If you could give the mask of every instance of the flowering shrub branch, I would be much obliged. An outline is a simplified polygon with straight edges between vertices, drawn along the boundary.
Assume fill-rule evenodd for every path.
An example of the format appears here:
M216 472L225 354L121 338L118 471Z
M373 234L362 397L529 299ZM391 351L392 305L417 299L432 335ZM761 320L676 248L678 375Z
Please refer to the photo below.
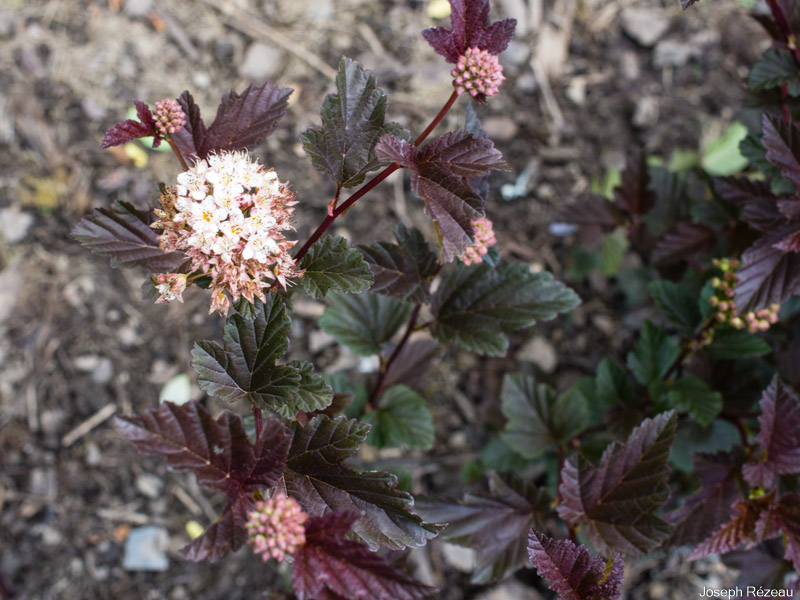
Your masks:
M251 405L254 436L238 413L226 409L215 418L201 402L162 405L117 420L117 429L143 453L163 456L171 468L194 472L201 487L228 499L219 517L181 551L188 560L216 560L248 543L264 561L292 561L292 580L297 598L421 598L436 593L375 552L421 546L436 537L476 550L475 583L489 583L531 564L562 600L618 599L626 560L672 546L693 545L692 559L779 539L782 543L781 574L800 568L797 477L800 472L800 408L794 371L768 359L789 322L800 287L800 200L800 133L792 117L800 113L796 18L786 18L787 3L769 2L773 19L760 18L776 42L750 75L750 87L779 101L781 116L765 111L761 135L742 144L767 179L717 178L698 173L713 198L675 198L680 176L650 166L643 152L632 155L612 198L586 197L562 209L561 217L599 238L622 235L648 271L647 289L660 314L658 322L644 321L623 365L606 356L594 372L561 392L523 373L506 373L498 400L507 422L493 441L504 459L481 457L489 474L488 491L462 499L411 496L391 473L352 469L347 462L364 442L376 447L429 448L435 443L435 418L415 383L440 343L485 356L506 355L510 334L571 311L581 302L576 293L548 273L500 260L497 245L503 242L490 217L488 175L510 169L468 105L464 128L427 139L460 98L480 104L501 92L504 75L498 58L513 37L514 20L489 21L489 0L451 0L451 28L432 27L421 34L450 65L454 91L417 139L386 118L387 96L369 71L350 59L340 61L335 92L323 101L320 123L300 136L312 165L337 187L325 218L295 252L293 213L304 205L275 172L247 154L279 127L292 91L266 82L223 95L214 121L207 127L189 91L152 108L135 100L138 119L117 123L104 135L103 148L145 137L169 143L183 170L160 188L159 205L143 212L124 202L92 212L72 233L89 250L109 258L113 267L144 267L157 304L209 290L211 312L227 317L221 341L196 341L192 354L198 383L210 397ZM429 218L434 237L398 224L394 240L356 246L327 232L332 224L396 170L408 170L411 188ZM378 357L379 372L362 382L317 373L310 362L287 360L293 294L327 301L319 326L355 355ZM690 435L715 435L732 423L735 439L687 465L677 455L688 455ZM554 464L543 480L529 481L518 474L535 460ZM680 489L672 470L694 471L703 481L698 490ZM677 509L664 512L671 489L682 499ZM575 544L579 531L594 549ZM340 205L341 192L352 187L354 192Z

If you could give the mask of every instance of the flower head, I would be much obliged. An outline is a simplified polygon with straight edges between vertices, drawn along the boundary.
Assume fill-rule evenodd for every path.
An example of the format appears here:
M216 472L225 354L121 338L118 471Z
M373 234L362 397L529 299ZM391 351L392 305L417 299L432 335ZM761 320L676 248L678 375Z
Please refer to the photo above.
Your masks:
M160 295L156 303L168 302L173 300L177 300L182 303L183 301L182 294L185 290L187 285L187 274L171 273L163 274L157 274L152 277L152 281Z
M737 279L736 273L741 263L736 259L721 258L723 259L714 259L714 265L722 271L722 277L712 278L711 285L715 293L709 298L709 302L716 311L717 322L729 324L737 329L747 328L750 333L764 332L779 320L778 313L781 305L774 303L767 307L741 315L737 311L734 299Z
M161 209L155 211L158 218L152 226L161 232L159 237L160 247L167 252L183 251L189 259L191 271L199 271L211 277L212 296L211 311L226 315L232 301L244 297L251 302L256 298L266 301L263 288L275 281L286 287L287 278L301 275L288 251L296 243L285 239L283 232L292 229L291 219L295 197L271 169L267 170L243 152L224 152L197 161L191 169L178 175L176 187L166 189L161 196ZM159 286L160 302L174 299Z
M254 548L254 552L261 555L264 562L272 558L281 563L289 555L294 554L305 542L305 531L304 524L308 516L294 499L279 493L273 497L256 503L256 510L250 513L249 520L245 526L249 535L248 541Z
M156 103L154 113L156 128L163 137L167 137L171 134L173 134L182 129L186 122L186 116L179 103L173 99L164 99Z
M485 217L471 222L475 234L474 237L474 244L465 250L464 254L460 257L463 263L468 266L482 262L483 258L487 253L489 248L496 243L496 238L493 229L492 221Z
M463 55L459 57L455 67L451 70L451 74L454 79L453 84L458 94L468 93L479 101L484 101L486 97L498 94L499 87L504 80L503 69L499 62L499 57L486 50L482 50L476 47L472 47L467 49Z

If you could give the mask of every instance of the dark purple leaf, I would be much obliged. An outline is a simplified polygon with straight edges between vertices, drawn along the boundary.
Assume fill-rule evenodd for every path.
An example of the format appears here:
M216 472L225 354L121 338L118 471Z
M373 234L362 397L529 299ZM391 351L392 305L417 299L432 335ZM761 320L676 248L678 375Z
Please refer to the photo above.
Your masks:
M768 233L742 254L742 266L738 269L735 301L738 312L742 314L764 308L773 303L781 304L800 289L800 254L792 252L785 252L773 246L793 231L792 227L785 227Z
M559 516L572 525L583 525L593 544L600 550L616 550L626 554L637 555L655 550L671 534L672 526L654 515L668 497L666 482L669 472L667 461L676 430L677 416L673 410L644 421L632 431L625 444L615 442L606 448L597 467L580 456L570 458L565 464L559 489L563 502L557 508Z
M466 109L465 130L474 136L480 138L488 138L487 132L482 128L481 123L473 107L473 102L469 102ZM475 192L481 198L484 207L488 199L489 191L489 173L468 179L468 183Z
M364 545L344 538L360 514L354 511L337 511L310 518L305 525L306 542L295 555L292 573L295 594L299 600L323 600L331 598L368 598L376 600L416 600L432 595L436 590L412 579L390 565L386 558L371 551Z
M489 0L450 0L451 10L451 30L440 27L429 28L422 31L423 36L437 53L445 57L447 62L455 64L468 48L475 47L487 51L497 56L506 49L513 35L516 24L515 19L506 19L487 25L490 7Z
M429 279L437 265L437 256L429 248L421 232L416 229L408 229L401 224L395 226L394 231L398 244L379 242L370 246L358 246L370 268L374 280L371 288L372 292L414 302L424 302L429 296Z
M759 231L765 232L786 224L786 219L779 210L775 198L763 198L754 199L751 203L744 206L739 217L751 227Z
M780 116L772 116L765 113L762 120L763 130L762 144L766 149L766 159L780 169L782 176L800 189L800 132L793 122L785 122Z
M442 238L441 262L450 262L463 253L473 242L474 234L471 223L483 215L483 201L470 185L468 179L483 175L491 170L507 170L508 167L491 141L485 138L477 138L463 130L458 130L436 138L420 149L403 140L392 136L383 136L376 147L376 154L384 160L397 162L412 171L411 184L412 192L424 201L427 214L433 219Z
M689 557L689 561L700 559L710 554L723 554L735 549L744 543L747 549L759 541L756 530L756 525L762 513L769 508L774 499L774 492L756 499L737 501L732 507L735 512L734 516L720 527L704 541L698 545Z
M649 188L650 180L646 158L646 154L642 151L630 156L622 173L620 185L614 189L614 195L617 207L632 215L640 216L645 214L653 208L657 199L656 193Z
M756 532L761 541L781 535L785 541L785 559L792 562L795 570L800 571L800 494L794 493L784 493L769 509L762 513L756 525Z
M374 549L382 546L394 549L422 545L437 534L437 527L422 523L421 519L411 512L414 502L409 494L396 489L397 478L389 473L373 471L356 472L344 464L344 460L353 455L367 435L370 425L341 417L332 420L322 415L312 418L305 427L295 423L291 431L292 441L284 477L287 494L293 496L310 516L320 516L330 511L359 511L362 516L353 524L353 535Z
M624 573L624 562L619 554L613 553L610 563L597 556L593 557L585 546L576 546L571 540L555 540L531 528L528 539L528 550L531 562L541 577L549 580L548 588L558 593L558 600L618 600Z
M181 106L186 116L186 122L183 128L171 136L183 156L188 161L192 161L192 157L205 157L203 150L206 145L206 140L207 130L200 113L200 108L194 101L193 97L188 91L184 91L177 100Z
M777 205L778 209L783 216L792 221L796 220L800 220L800 195L797 195L790 198L777 200Z
M772 487L775 475L800 473L800 398L776 376L764 392L760 403L761 411L759 418L760 431L756 439L758 450L754 455L754 462L745 465L743 469L744 478L754 487L763 486L768 489Z
M153 137L153 147L158 147L160 143L161 138L155 126L155 121L147 104L138 100L134 100L139 121L127 120L118 123L106 132L101 143L101 148L106 148L120 145L141 137Z
M204 142L197 152L201 159L214 152L255 149L266 137L275 131L288 106L288 98L293 90L288 88L282 88L266 82L260 85L250 84L240 95L232 90L223 96L214 121L202 137ZM189 124L194 124L190 114Z
M775 248L784 252L796 252L800 251L800 230L796 230L788 234L779 240L774 245Z
M187 262L186 256L179 252L165 253L159 246L159 236L150 226L156 215L150 211L140 211L130 203L116 201L111 209L97 209L80 221L70 234L92 252L99 255L109 257L113 268L140 266L153 273L180 272Z
M322 105L322 128L309 128L300 137L306 152L312 159L312 163L317 170L330 176L337 185L343 187L353 187L363 182L367 173L385 165L375 154L375 147L380 137L386 134L401 135L404 129L396 123L384 123L387 97L383 90L377 87L375 77L358 63L342 57L336 79L337 93L328 95Z
M254 503L254 492L272 488L279 480L284 468L289 448L289 438L284 426L275 418L265 420L260 438L255 445L251 443L246 433L240 416L226 410L215 420L205 407L194 401L181 405L166 402L142 414L117 418L115 422L117 430L143 454L164 456L170 469L178 471L193 471L200 486L207 490L223 492L229 501L219 520L208 529L205 540L199 538L186 547L187 557L193 560L216 560L229 549L236 550L246 538L244 524Z
M545 491L515 477L493 474L490 480L490 496L467 495L464 501L418 497L416 511L429 522L449 523L440 536L444 541L476 549L476 565L472 577L473 583L485 583L499 579L524 564L527 550L527 532L549 509L549 496Z
M714 179L714 187L717 194L722 199L740 206L744 206L759 199L768 198L774 199L775 197L771 190L768 182L756 180L752 180L745 177L720 177Z
M673 263L708 252L713 249L716 242L716 233L707 226L697 223L685 221L677 224L671 231L667 233L657 242L652 254L652 261L665 264Z
M623 224L624 220L615 206L605 198L601 196L593 195L578 198L572 203L563 206L557 211L556 220L583 225L600 227L605 232L611 232L618 226Z
M742 499L737 477L742 461L742 453L720 452L716 454L694 453L694 473L703 480L701 489L687 499L682 507L666 517L667 522L675 526L672 535L664 545L671 546L696 545L713 533L718 524L730 520L733 502Z
M424 377L432 365L432 361L440 346L436 341L424 338L412 341L401 348L385 377L383 383L385 390L396 384L404 384L419 390L424 384Z

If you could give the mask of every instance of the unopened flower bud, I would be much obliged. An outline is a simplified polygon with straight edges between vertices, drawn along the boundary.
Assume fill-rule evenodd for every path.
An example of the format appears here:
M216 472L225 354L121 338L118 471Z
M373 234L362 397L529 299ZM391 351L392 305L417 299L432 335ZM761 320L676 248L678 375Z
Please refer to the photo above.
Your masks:
M465 265L476 264L482 262L483 258L487 253L489 248L496 243L496 238L493 229L492 221L485 217L471 222L474 232L474 244L468 248L460 258Z
M498 56L476 47L471 47L465 51L464 55L460 56L456 65L450 72L454 80L453 84L458 94L467 92L475 98L480 98L497 94L499 87L504 80L503 69L499 62Z
M305 542L305 531L304 524L308 516L294 499L279 492L273 497L263 501L256 502L255 510L249 514L249 520L245 526L249 535L249 543L253 546L255 554L260 554L264 562L272 558L281 563L288 555L294 554Z
M154 114L157 129L164 138L181 130L186 122L186 115L178 102L173 99L164 99L156 103Z

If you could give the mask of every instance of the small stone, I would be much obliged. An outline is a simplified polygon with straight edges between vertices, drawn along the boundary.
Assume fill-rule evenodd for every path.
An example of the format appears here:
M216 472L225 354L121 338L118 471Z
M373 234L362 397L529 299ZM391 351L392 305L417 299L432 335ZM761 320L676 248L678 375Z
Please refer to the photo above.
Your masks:
M135 482L135 486L138 491L145 496L151 499L155 499L160 496L164 486L163 481L158 477L152 474L145 473L138 476Z
M88 466L93 467L99 465L101 461L102 457L101 451L97 445L93 442L89 442L86 446L84 457L84 461Z
M324 312L325 308L324 304L320 302L303 298L299 298L292 303L294 304L293 311L298 317L315 320L320 318Z
M200 89L206 89L210 86L211 82L211 77L207 72L199 71L192 74L192 81L195 86Z
M570 81L565 93L568 99L578 106L584 106L586 102L586 79L582 77L573 77Z
M489 138L495 140L502 141L506 141L510 140L516 136L519 130L518 126L513 119L507 116L491 116L483 120L482 125L483 129L487 132Z
M659 106L658 99L653 96L642 96L636 104L632 121L636 127L644 128L653 126L657 123L659 116Z
M335 339L331 335L324 331L320 330L313 330L309 335L309 351L313 354L315 354L321 350L335 343Z
M625 79L630 80L635 80L640 77L641 71L639 64L639 60L635 52L631 51L627 51L622 54L620 68Z
M21 211L13 208L0 209L0 229L6 242L10 244L16 243L21 241L25 238L30 227L33 224L34 218L30 213Z
M687 64L693 52L693 48L689 44L672 39L665 39L658 42L654 50L653 63L655 67L660 68L668 66L678 67Z
M513 579L502 582L481 595L477 596L476 600L542 600L542 596L537 591L526 585Z
M41 413L40 418L40 424L43 432L47 435L57 435L59 432L62 426L64 418L64 411L57 409L46 410Z
M642 46L647 47L651 47L655 45L667 31L670 25L669 17L665 13L661 11L649 9L628 7L622 10L622 27L626 34Z
M141 17L146 15L152 11L152 0L126 0L123 9L125 13L131 16Z
M458 571L468 573L473 571L476 563L476 552L474 549L447 543L442 543L442 551L443 557L446 563Z
M239 73L241 77L252 80L258 81L269 80L272 76L276 74L280 66L283 56L282 52L273 46L260 42L254 42L248 48L245 53L242 63L239 68Z
M50 525L42 524L37 524L32 527L33 533L40 536L43 544L46 546L56 546L60 544L63 538L61 533Z
M537 366L544 372L548 374L554 372L558 362L557 354L554 346L548 340L541 336L537 336L530 340L517 352L516 357L517 360L531 363Z
M606 315L594 315L591 319L593 325L599 330L605 334L609 336L613 335L615 331L616 327L612 318Z
M51 502L55 501L57 497L57 491L58 487L56 473L55 469L51 467L47 468L37 467L31 471L29 483L30 495L45 499Z
M138 527L131 530L125 542L123 562L123 568L128 571L166 571L169 567L169 561L165 551L169 545L169 537L167 531L160 527L149 525L148 526Z
M108 383L113 376L114 370L112 361L107 358L102 358L95 369L92 372L91 379L99 385L104 385Z

